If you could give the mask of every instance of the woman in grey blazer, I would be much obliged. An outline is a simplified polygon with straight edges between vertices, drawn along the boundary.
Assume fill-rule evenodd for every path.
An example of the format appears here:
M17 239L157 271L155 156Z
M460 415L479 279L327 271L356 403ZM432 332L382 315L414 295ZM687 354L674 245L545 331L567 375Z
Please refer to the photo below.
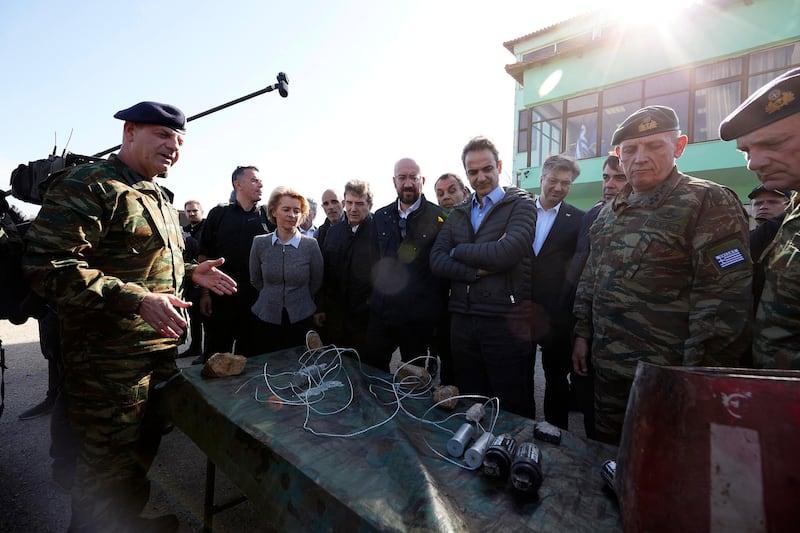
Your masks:
M249 262L250 282L260 293L251 311L261 320L260 344L264 353L304 344L306 331L312 327L312 317L316 308L314 297L321 287L323 276L323 260L317 241L300 233L299 226L309 211L309 205L304 196L292 189L280 186L271 193L267 206L268 217L278 228L272 233L255 237L252 244Z

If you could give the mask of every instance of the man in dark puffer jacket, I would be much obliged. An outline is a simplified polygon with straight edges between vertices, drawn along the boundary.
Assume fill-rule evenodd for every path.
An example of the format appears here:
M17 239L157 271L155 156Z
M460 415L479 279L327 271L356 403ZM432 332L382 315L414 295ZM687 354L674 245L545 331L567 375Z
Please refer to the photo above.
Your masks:
M497 150L490 140L479 137L471 140L462 151L462 161L474 192L469 201L453 210L439 234L431 252L431 268L434 274L450 281L451 340L456 384L462 393L498 396L504 409L531 418L535 416L532 386L534 362L531 339L531 295L532 243L535 231L536 210L533 198L527 192L514 187L500 188L498 175L503 168Z

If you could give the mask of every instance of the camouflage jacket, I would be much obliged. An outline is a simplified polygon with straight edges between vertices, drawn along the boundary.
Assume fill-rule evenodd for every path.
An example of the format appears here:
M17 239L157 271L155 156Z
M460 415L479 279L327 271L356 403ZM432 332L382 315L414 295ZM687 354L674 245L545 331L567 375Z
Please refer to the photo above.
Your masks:
M789 211L775 238L764 253L765 283L756 317L753 347L753 357L755 366L759 368L775 368L800 370L800 197L795 193Z
M71 168L56 176L49 187L41 209L27 234L28 243L23 265L34 290L56 305L62 324L62 344L73 353L84 351L117 355L145 353L175 347L179 341L162 337L138 316L139 304L148 292L182 295L185 272L183 257L184 244L177 212L160 186L136 173L113 154L108 160Z
M751 340L752 266L749 255L747 215L735 194L725 187L682 174L676 168L657 189L633 196L629 184L614 201L603 207L591 229L591 250L578 287L574 309L577 321L575 331L577 336L592 339L592 357L616 360L630 360L632 369L640 358L656 364L678 365L734 366L740 364Z

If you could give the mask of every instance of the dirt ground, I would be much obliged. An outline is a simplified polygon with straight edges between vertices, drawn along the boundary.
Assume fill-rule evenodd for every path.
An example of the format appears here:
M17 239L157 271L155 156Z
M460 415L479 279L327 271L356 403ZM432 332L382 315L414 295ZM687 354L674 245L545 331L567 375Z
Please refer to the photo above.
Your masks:
M0 531L11 533L66 532L70 516L69 496L59 491L51 480L49 449L49 415L26 421L18 420L19 414L43 400L47 390L47 363L39 350L37 321L29 320L25 325L17 326L0 320L0 338L6 351L5 396L5 410L0 420ZM146 512L149 517L173 512L180 519L180 532L202 530L202 511L204 494L206 458L189 438L177 429L164 437L150 475L153 482L153 490ZM219 532L270 531L268 519L248 501L214 516L214 530ZM217 474L216 503L223 503L240 496L238 489L218 469ZM542 368L537 360L536 383L537 419L542 419L543 391ZM583 434L581 414L570 413L570 426L575 433ZM191 358L178 359L179 366L189 366Z

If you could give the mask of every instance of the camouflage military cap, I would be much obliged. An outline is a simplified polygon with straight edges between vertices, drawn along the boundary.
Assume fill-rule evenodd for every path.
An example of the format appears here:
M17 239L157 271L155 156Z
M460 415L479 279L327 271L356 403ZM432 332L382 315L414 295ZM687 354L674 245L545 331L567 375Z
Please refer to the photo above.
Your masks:
M679 120L675 111L670 107L654 105L645 107L638 110L626 118L615 131L612 138L612 145L619 145L622 141L660 133L680 130Z
M750 96L722 121L719 128L720 138L727 141L735 139L794 114L800 112L800 68L795 68L781 75L763 86Z
M777 189L766 189L763 184L762 184L755 187L748 195L748 199L753 199L763 193L772 193L779 196L783 196L790 199L791 193L789 192Z
M175 106L156 102L144 101L114 114L114 118L127 121L139 123L160 125L168 127L181 134L185 133L186 118L183 112Z

